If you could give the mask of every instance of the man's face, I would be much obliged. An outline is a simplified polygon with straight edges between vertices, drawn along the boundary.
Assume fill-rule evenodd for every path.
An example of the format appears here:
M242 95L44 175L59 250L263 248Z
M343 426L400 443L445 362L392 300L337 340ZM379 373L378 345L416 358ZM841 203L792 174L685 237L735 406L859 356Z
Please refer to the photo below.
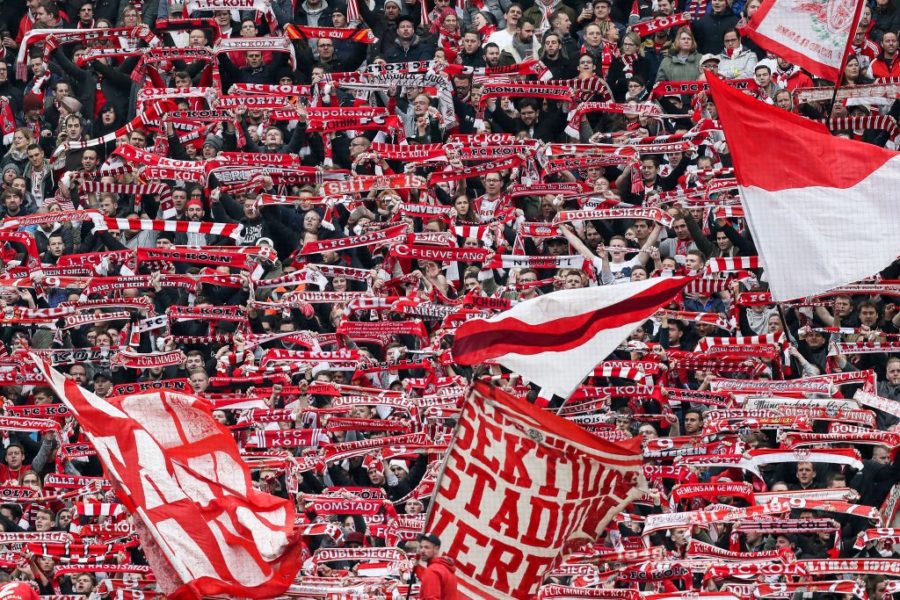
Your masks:
M426 561L430 561L438 555L440 548L437 546L426 540L422 540L419 544L419 554L422 559Z
M93 19L94 13L93 7L91 3L86 3L80 7L79 12L79 19L85 23L89 23Z
M523 123L527 126L532 126L536 121L539 113L534 107L530 106L524 106L520 112L520 116Z
M86 171L93 171L97 166L98 161L98 157L96 151L89 150L85 150L82 156L82 168Z
M841 317L845 317L849 315L852 311L852 304L849 298L843 297L837 297L834 302L834 307L836 315Z
M797 464L796 474L797 478L800 483L805 486L811 484L814 479L816 474L811 462L801 462Z
M283 136L280 130L276 128L269 128L265 134L265 145L271 148L280 147L283 143Z
M76 593L83 594L89 594L93 588L93 584L90 576L82 574L76 578L75 583L74 589Z
M392 2L384 5L384 10L387 20L392 22L397 20L400 15L400 7Z
M593 11L595 19L602 21L608 20L610 13L610 5L605 2L598 2L593 5Z
M252 51L247 53L247 63L249 67L256 69L262 67L262 53L257 51Z
M688 270L696 272L701 270L703 268L703 264L699 256L692 254L687 254L685 261L685 266Z
M38 6L35 12L35 19L36 23L42 27L49 27L53 22L53 16L42 6Z
M898 38L896 34L891 32L883 34L882 42L882 46L886 54L893 55L898 49Z
M768 69L764 68L758 68L755 72L755 79L757 84L761 87L767 87L770 83L771 79L771 75Z
M137 131L133 131L129 137L129 143L136 148L141 149L146 148L146 136L142 133Z
M567 14L560 12L557 17L553 24L556 30L560 33L564 35L569 33L571 26L571 21Z
M71 368L69 372L70 377L74 381L79 385L84 385L87 380L87 376L85 368L79 365L76 365Z
M190 32L189 37L189 45L192 47L204 47L207 45L207 41L205 33L202 30L196 29Z
M783 110L790 111L792 107L791 97L789 93L780 92L776 97L775 102L776 106L777 106Z
M59 82L56 86L56 90L55 94L58 99L60 99L71 96L71 89L68 83L64 82Z
M17 215L22 205L22 200L19 196L15 195L11 195L6 198L4 204L8 213L12 215Z
M404 469L398 465L395 465L390 467L392 473L396 476L399 481L405 481L408 477L408 472Z
M502 180L498 174L487 174L484 179L485 189L489 196L495 196L501 193L502 186Z
M544 47L543 45L546 56L555 57L559 53L560 45L559 39L555 36L548 36L545 40Z
M80 121L76 118L70 118L66 120L65 127L66 132L70 140L79 140L82 132L82 127Z
M401 39L405 41L411 40L414 35L414 28L411 22L407 20L402 22L398 24L397 29L397 36Z
M198 371L191 374L189 378L189 382L194 392L198 394L204 392L208 386L209 378L205 372Z
M690 233L684 219L679 219L673 222L673 228L678 239L684 241L690 239Z
M872 328L876 325L878 319L878 315L877 310L873 307L869 306L865 306L860 309L859 317L862 324Z
M187 201L187 192L184 190L174 190L172 193L172 200L175 208L179 213L183 210L185 205Z
M214 12L214 18L221 28L222 27L227 28L231 22L231 16L229 10L219 10Z
M582 287L582 279L580 275L576 274L568 274L565 279L564 284L564 289L578 289Z
M638 240L642 240L647 238L650 233L650 229L649 224L645 221L636 221L633 226L634 233Z
M204 213L203 207L196 204L192 204L186 208L185 214L186 218L190 221L198 222L202 220Z
M46 70L46 68L42 58L40 57L35 57L30 59L29 63L35 78L43 76Z
M527 44L531 43L533 38L535 29L533 24L529 23L524 23L519 31L519 38L523 43Z
M888 464L890 461L890 453L887 447L880 446L876 446L873 451L872 460L881 464Z
M49 239L48 244L48 249L51 255L58 258L63 254L64 248L64 243L62 238L54 236Z
M468 54L475 54L479 50L480 46L480 42L477 34L473 33L466 33L462 39L462 43L464 51Z
M672 3L668 0L658 0L658 7L659 11L660 11L666 15L671 15L673 10Z
M642 177L645 181L649 181L656 177L658 169L655 163L649 160L641 161L641 173Z
M471 81L467 78L454 78L453 82L456 93L458 98L465 98L469 96L471 89Z
M740 43L740 39L736 32L732 31L725 34L723 39L724 45L726 49L734 49L738 47Z
M690 413L685 416L685 431L687 434L692 435L699 433L701 430L703 422L700 416L696 413Z
M506 18L508 26L512 25L513 26L517 25L523 14L522 10L519 7L515 6L514 7L510 7L506 14Z
M17 469L21 467L24 461L24 454L21 448L17 446L10 446L6 452L6 464L11 469Z
M114 217L117 211L116 203L110 196L104 196L100 201L99 207L106 217Z
M39 169L43 166L44 162L44 152L39 148L35 148L28 151L28 160L31 164L32 168Z
M484 55L485 61L488 66L497 66L499 63L500 55L500 51L499 47L495 46L490 47L485 49Z
M727 8L727 4L726 0L711 0L711 4L712 8L715 13L721 13Z
M42 512L38 512L35 517L35 530L41 532L48 531L52 528L53 524L52 520L49 514Z
M334 54L334 47L333 42L329 39L323 39L318 41L317 48L319 53L320 59L325 60L331 60Z

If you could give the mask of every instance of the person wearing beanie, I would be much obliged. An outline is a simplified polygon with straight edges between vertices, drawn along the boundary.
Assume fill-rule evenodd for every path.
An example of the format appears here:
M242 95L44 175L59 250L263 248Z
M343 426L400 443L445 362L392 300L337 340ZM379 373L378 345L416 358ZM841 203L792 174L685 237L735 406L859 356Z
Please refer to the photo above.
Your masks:
M222 137L218 135L210 133L205 138L202 149L202 155L204 159L208 159L215 158L218 153L224 150L224 141Z

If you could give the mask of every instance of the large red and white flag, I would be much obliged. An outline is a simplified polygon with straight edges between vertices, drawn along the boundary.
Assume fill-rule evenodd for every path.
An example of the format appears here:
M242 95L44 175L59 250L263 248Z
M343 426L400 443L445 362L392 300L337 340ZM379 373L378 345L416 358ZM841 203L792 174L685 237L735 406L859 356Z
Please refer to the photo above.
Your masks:
M556 565L567 540L597 538L616 512L624 509L632 498L633 483L642 464L640 442L636 437L620 445L600 439L564 419L481 382L476 382L463 410L438 488L426 530L440 537L443 555L454 560L461 593L465 598L535 599L544 574Z
M773 298L782 301L810 296L877 274L900 255L900 221L897 217L896 193L900 186L900 154L873 145L832 136L823 125L758 101L711 77L709 84L732 157L747 221L765 269Z
M452 350L454 360L461 364L472 365L494 360L541 386L544 391L567 398L597 364L603 360L637 327L661 306L671 301L692 278L674 277L614 285L559 291L520 303L509 310L485 320L477 319L466 322L457 330Z
M35 354L30 355L63 403L68 407L95 448L118 497L135 518L143 549L167 598L190 599L216 595L252 598L278 597L292 583L301 565L299 536L293 534L295 511L292 501L256 491L231 434L214 420L206 401L177 392L159 391L137 394L106 400L65 378Z
M809 71L815 75L834 82L839 81L846 56L865 4L864 0L764 0L744 30L747 35L763 48Z

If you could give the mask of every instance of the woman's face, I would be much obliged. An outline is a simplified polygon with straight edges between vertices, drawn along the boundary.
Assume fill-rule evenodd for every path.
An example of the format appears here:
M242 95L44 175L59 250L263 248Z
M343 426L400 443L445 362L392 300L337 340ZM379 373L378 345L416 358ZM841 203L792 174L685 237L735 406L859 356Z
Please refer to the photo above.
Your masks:
M332 281L332 285L335 291L343 292L347 290L347 282L346 278L342 277L335 277Z
M106 110L101 113L101 117L102 123L106 125L110 125L114 122L115 118L115 110L111 108Z
M461 196L456 199L454 203L454 207L457 211L457 215L466 215L469 211L469 201L467 197Z
M688 52L692 50L693 41L689 33L686 32L679 35L678 40L678 47L680 51Z
M606 41L613 42L617 42L619 38L619 31L617 27L613 26L609 26L606 33Z
M845 68L845 76L849 79L854 81L859 78L860 70L860 66L857 58L852 58L847 61Z
M36 474L30 473L23 478L23 485L37 489L39 488L39 480Z
M448 14L444 19L443 23L444 29L453 32L457 31L458 27L458 17L454 14Z
M13 138L13 145L16 150L22 150L29 144L28 139L23 132L19 131L15 131Z
M748 17L752 16L758 9L760 5L760 0L752 0L746 4L746 12Z
M479 29L488 24L484 16L480 13L475 13L472 19L472 22L476 29Z
M124 26L129 27L133 27L137 26L138 22L138 18L137 13L134 9L129 8L124 11L122 15L122 21Z
M637 54L639 49L638 43L637 45L634 40L627 36L623 42L622 49L624 54L629 55Z

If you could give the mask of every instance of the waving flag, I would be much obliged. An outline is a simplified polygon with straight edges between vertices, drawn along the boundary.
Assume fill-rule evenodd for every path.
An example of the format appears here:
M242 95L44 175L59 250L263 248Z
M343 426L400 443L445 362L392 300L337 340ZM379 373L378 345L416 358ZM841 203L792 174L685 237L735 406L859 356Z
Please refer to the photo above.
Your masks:
M464 324L457 330L452 351L455 360L461 364L472 365L494 360L541 386L546 391L565 397L639 325L663 305L671 301L692 278L674 277L606 286L559 291L520 303L511 309L486 320L475 319Z
M730 88L718 79L710 78L709 83L727 139L741 142L729 145L747 221L766 271L773 299L781 301L810 296L874 275L889 265L900 253L900 223L896 211L896 191L900 186L900 155L873 145L832 136L823 125L765 104Z
M256 491L231 434L213 419L208 403L195 397L171 391L148 392L106 400L79 386L34 355L30 355L93 444L121 500L135 518L145 554L168 598L183 599L220 595L251 598L270 598L282 594L293 581L301 565L299 541L292 536L295 511L292 501Z
M846 56L865 4L864 0L764 0L745 28L747 35L762 47L822 78L835 82L839 81Z
M481 382L476 382L463 410L438 488L426 530L440 537L443 555L453 559L463 598L536 599L544 574L556 565L561 551L571 539L596 538L609 521L630 502L630 490L643 461L638 437L619 445L600 439L566 420Z

